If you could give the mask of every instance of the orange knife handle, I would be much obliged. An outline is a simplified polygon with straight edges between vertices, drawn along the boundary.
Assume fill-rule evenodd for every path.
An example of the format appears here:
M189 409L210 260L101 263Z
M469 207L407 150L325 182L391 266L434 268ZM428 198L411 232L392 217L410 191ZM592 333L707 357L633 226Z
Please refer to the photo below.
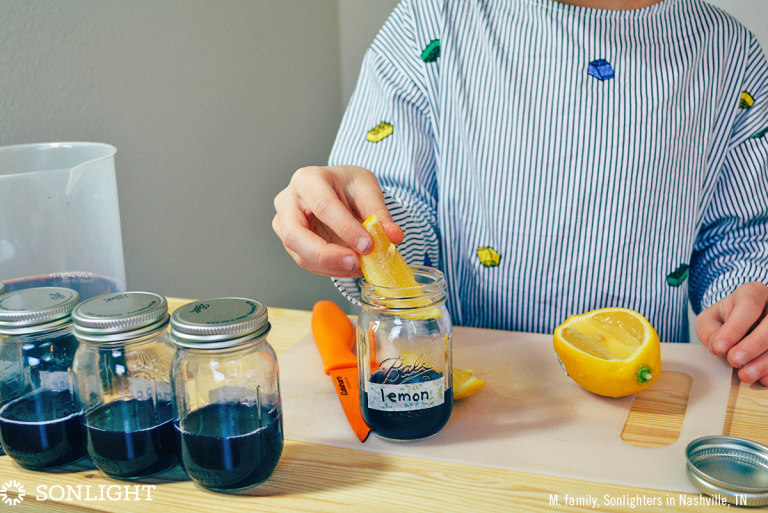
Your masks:
M357 359L351 349L355 342L355 332L351 322L344 312L334 303L328 301L320 301L313 307L312 323L312 330L313 338L323 361L325 374L329 375L330 371L345 368L357 367Z

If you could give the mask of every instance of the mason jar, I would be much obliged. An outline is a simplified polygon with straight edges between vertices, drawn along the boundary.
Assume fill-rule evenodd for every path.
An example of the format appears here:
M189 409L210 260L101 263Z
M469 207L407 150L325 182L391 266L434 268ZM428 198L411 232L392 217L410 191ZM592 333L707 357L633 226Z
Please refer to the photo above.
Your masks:
M174 418L180 463L191 479L204 488L222 492L244 489L258 484L269 478L278 463L283 447L283 426L277 357L266 338L270 329L267 308L257 301L241 298L219 298L191 303L176 310L171 317L171 339L178 348L173 364Z
M360 404L363 417L380 438L395 441L413 441L433 436L445 426L451 414L453 402L452 387L452 327L448 311L445 306L446 286L444 275L435 268L412 267L418 286L409 288L374 287L364 279L360 279L362 311L358 317L356 332L360 388Z
M167 469L177 462L172 420L170 369L175 350L168 338L167 329L169 319L165 297L145 292L126 292L99 296L82 303L73 311L74 333L80 343L73 366L84 411L87 451L94 464L108 476L119 479L135 479L151 475Z
M50 468L73 462L85 456L81 424L82 409L78 400L76 386L72 372L72 364L78 344L72 333L71 312L81 299L76 291L57 287L43 287L21 290L0 296L0 441L4 451L21 466L32 469Z

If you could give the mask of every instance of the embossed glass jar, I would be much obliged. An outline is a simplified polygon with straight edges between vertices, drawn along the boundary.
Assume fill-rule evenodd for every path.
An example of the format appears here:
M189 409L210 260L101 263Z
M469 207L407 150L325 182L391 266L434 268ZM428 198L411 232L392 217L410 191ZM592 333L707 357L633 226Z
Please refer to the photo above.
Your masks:
M121 479L135 479L161 472L177 462L172 420L170 369L175 350L168 338L167 328L169 321L166 298L155 294L143 292L127 292L99 296L82 303L73 311L74 333L80 342L73 366L84 411L84 424L86 429L88 454L95 465L110 477Z
M6 453L23 467L34 469L50 468L73 462L85 456L81 425L82 409L78 400L76 386L72 372L72 364L78 344L72 333L71 311L80 300L79 294L71 289L56 287L41 287L12 292L0 297L0 440Z
M247 488L258 484L269 478L278 463L283 447L282 407L280 398L278 361L273 349L266 339L270 326L266 307L257 301L240 298L219 298L187 304L176 310L171 317L171 338L178 348L173 365L174 421L181 465L193 481L206 488L226 492Z
M452 410L452 327L449 314L445 306L446 294L445 278L441 272L433 268L414 266L413 270L419 286L410 288L374 287L364 279L360 280L362 309L357 322L357 347L361 410L364 418L378 437L395 441L409 441L427 438L439 432L446 425Z

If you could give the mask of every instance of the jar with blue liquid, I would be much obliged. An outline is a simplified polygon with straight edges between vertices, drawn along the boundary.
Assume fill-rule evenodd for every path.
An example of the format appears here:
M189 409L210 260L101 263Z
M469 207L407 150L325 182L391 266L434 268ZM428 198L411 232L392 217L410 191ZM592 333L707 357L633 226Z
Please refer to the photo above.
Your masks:
M170 370L175 350L168 338L169 317L166 298L148 292L127 292L99 296L82 303L73 311L74 333L80 343L73 366L83 408L87 452L94 464L108 476L118 479L137 479L158 473L172 467L177 461L172 420Z
M0 442L5 452L21 466L31 469L44 469L64 465L78 460L86 455L81 425L82 408L78 400L76 385L71 369L78 343L72 333L71 312L81 299L76 291L58 287L42 287L17 291L0 296Z
M391 288L370 285L365 279L360 279L362 309L357 320L357 350L360 392L360 404L362 416L378 437L386 440L402 442L419 440L436 435L449 421L453 405L452 382L452 325L446 305L446 283L444 275L438 270L430 267L412 266L417 287Z
M249 488L268 479L276 467L283 449L283 426L277 357L266 338L270 328L266 307L257 301L241 298L220 298L191 303L177 309L171 317L171 337L178 349L173 364L174 418L180 463L190 478L200 486L214 491L227 492Z

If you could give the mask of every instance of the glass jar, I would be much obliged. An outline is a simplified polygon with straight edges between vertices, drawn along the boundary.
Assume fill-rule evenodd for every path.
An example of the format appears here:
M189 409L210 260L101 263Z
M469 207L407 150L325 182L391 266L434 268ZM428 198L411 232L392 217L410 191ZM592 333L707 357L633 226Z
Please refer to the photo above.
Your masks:
M245 489L265 481L275 469L283 450L283 431L278 362L274 351L266 339L270 326L266 307L256 301L240 298L220 298L191 303L176 310L171 317L171 337L178 349L173 363L174 417L180 463L191 479L206 489L225 492Z
M34 469L50 468L73 462L85 456L81 424L82 409L78 400L76 386L72 374L72 363L78 344L72 333L71 311L81 299L76 291L57 287L43 287L12 292L0 297L0 441L5 452L23 467Z
M362 309L357 322L357 349L360 385L360 399L362 416L380 438L396 441L411 441L427 438L439 432L446 425L452 410L452 325L445 305L446 285L444 275L436 269L418 266L412 268L419 287L403 288L372 287L364 278L360 280Z
M73 311L74 333L80 342L73 366L84 411L87 451L94 464L108 476L120 479L134 479L148 476L167 469L177 462L172 421L170 368L175 350L168 339L167 328L169 319L165 297L145 292L126 292L99 296L82 303Z

